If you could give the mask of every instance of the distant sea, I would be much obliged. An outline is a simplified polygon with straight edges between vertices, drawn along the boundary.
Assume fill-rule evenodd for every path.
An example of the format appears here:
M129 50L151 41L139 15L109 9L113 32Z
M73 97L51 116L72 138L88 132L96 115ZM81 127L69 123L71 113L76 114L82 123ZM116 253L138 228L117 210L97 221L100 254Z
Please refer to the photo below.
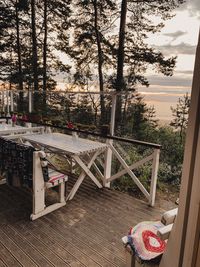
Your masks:
M175 93L161 92L163 93L153 92L144 92L139 90L139 91L144 98L145 103L149 106L154 106L156 113L156 117L159 121L160 124L169 124L173 117L171 107L176 107L177 103L179 98L183 98L183 95L185 94L180 94L179 92ZM188 93L190 93L189 90Z
M148 87L141 86L137 89L140 94L144 97L144 101L146 102L148 106L154 106L156 113L156 117L159 121L160 124L169 124L173 117L172 114L171 107L176 107L179 98L183 98L186 93L190 94L191 88L192 72L189 72L187 76L184 72L184 75L177 73L171 77L165 77L158 75L152 75L148 77L149 83L150 81L150 86ZM66 89L66 83L63 81L58 82L57 88L64 90ZM93 83L92 90L94 91L97 84Z
M146 102L148 106L154 106L156 112L156 116L158 120L159 120L161 124L169 124L173 117L172 114L171 107L175 108L178 102L179 98L183 98L183 97L187 92L190 96L191 90L191 77L187 77L187 79L182 78L178 77L164 78L160 79L159 81L157 77L153 80L154 76L151 81L151 85L147 88L148 87L140 87L138 88L138 92L144 97L144 101Z

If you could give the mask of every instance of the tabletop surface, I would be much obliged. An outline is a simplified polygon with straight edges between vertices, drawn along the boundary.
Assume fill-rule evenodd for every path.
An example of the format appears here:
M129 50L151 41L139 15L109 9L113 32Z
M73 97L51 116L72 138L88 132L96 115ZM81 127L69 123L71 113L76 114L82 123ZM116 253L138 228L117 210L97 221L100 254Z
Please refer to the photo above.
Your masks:
M12 124L6 124L2 123L1 125L0 123L0 132L5 131L19 129L23 129L23 127L18 125L12 126Z
M55 150L55 149L70 155L77 155L94 152L98 150L105 150L108 146L104 143L93 141L86 139L81 138L68 135L59 133L47 133L49 134L45 134L26 136L23 137L24 139L41 145L45 147L51 148Z
M41 126L33 127L26 127L18 125L12 126L12 124L0 124L0 135L16 133L31 132L33 132L44 129L45 128Z

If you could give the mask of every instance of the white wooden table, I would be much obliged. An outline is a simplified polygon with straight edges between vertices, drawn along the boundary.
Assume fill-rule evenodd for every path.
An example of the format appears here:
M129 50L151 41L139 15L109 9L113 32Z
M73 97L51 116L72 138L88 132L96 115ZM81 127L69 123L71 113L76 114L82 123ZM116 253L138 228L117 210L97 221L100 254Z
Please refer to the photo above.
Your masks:
M102 186L98 179L94 175L90 170L95 161L97 157L107 149L107 144L102 143L81 138L58 133L50 133L48 134L25 136L23 138L28 141L35 144L48 149L54 153L62 153L69 156L78 164L82 171L73 187L68 196L68 199L71 200L72 199L86 176L87 175L100 189ZM81 156L86 156L84 155L88 155L89 159L86 164L83 160Z
M4 124L0 124L0 136L9 135L15 135L16 138L16 134L17 135L28 133L32 133L37 132L43 133L44 131L44 127L26 127L17 125L13 126L10 124L6 124L2 123Z

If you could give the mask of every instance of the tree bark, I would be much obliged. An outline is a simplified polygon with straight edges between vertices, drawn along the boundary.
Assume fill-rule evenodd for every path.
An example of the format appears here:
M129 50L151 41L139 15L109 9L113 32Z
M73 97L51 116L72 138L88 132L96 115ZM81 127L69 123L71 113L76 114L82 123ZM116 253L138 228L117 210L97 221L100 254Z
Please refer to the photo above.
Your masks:
M18 4L17 0L15 4L15 8L16 26L16 37L17 47L18 65L18 70L19 88L20 92L19 93L19 100L18 107L19 111L23 111L23 78L22 68L21 51L20 37L19 20Z
M104 83L102 67L103 65L103 53L101 45L101 40L98 27L98 15L97 0L95 0L93 1L94 11L94 19L95 17L94 23L96 38L98 53L98 67L99 85L99 89L101 93L104 92ZM100 99L101 115L100 124L105 124L105 106L104 95L102 94L100 95Z
M34 91L37 92L39 88L38 85L38 60L37 45L36 28L36 23L35 6L35 0L31 0L31 25L32 29L31 33L32 41L32 65L33 69L34 87ZM37 100L38 98L36 94L34 96L34 108L37 109Z
M47 36L48 32L47 19L47 0L44 0L44 32L43 49L43 103L46 107L46 98L47 82Z
M125 54L124 50L125 40L126 18L127 14L127 0L122 0L121 7L120 25L119 34L119 40L118 53L117 70L117 74L115 86L117 92L118 91L119 92L124 90L125 89L124 72L124 62ZM118 128L121 122L122 116L122 99L120 95L117 98L117 104L116 123L116 128Z
M124 59L125 55L124 51L125 37L126 21L127 9L127 0L122 0L121 7L120 27L119 34L119 42L118 53L117 72L116 85L116 89L117 91L121 91L123 90L125 85L124 82Z

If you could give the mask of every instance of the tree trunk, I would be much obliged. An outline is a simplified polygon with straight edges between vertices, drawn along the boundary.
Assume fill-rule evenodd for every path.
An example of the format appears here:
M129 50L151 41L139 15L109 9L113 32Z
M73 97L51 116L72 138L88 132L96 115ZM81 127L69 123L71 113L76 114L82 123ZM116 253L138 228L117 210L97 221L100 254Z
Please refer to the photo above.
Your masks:
M121 7L120 25L119 34L119 40L118 55L117 70L116 85L115 83L116 91L118 91L119 92L124 90L125 89L124 72L124 61L125 55L124 51L125 39L126 17L127 13L127 0L122 0ZM120 123L121 123L122 111L122 99L120 95L119 95L117 99L117 105L116 124L117 129Z
M47 0L44 0L44 32L43 49L43 103L45 106L46 108L46 98L47 82L47 29L48 31L47 24Z
M15 8L16 26L16 36L17 48L18 64L18 68L19 90L20 90L19 94L19 98L18 109L19 111L23 111L23 79L22 68L21 51L20 37L19 20L18 4L17 0L15 4Z
M32 29L31 33L32 41L32 65L33 69L34 87L34 92L36 93L37 92L39 88L38 87L38 62L37 45L36 28L36 24L35 7L35 0L31 0L31 25ZM36 111L37 107L37 102L38 96L35 94L34 97L34 108Z
M103 53L101 45L101 40L98 27L98 13L97 4L97 0L95 0L93 1L94 11L94 17L95 19L94 23L96 38L97 45L98 51L98 66L99 84L99 89L102 94L103 91L104 93L104 85L102 68L103 64ZM104 96L105 95L101 94L100 97L101 115L100 124L105 124L105 105Z

